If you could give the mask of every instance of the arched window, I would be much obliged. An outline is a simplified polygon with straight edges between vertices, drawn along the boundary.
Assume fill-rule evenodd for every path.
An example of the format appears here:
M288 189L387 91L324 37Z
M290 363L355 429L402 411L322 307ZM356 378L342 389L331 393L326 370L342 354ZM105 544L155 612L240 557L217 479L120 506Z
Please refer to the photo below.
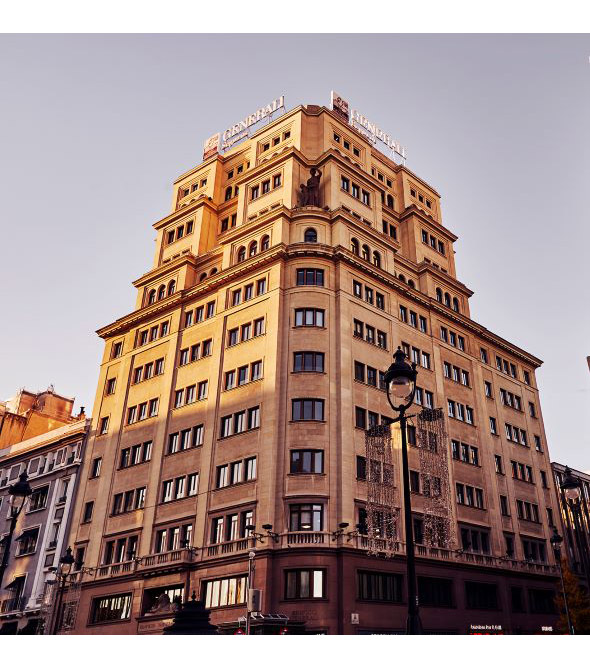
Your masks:
M207 275L205 272L200 275L199 280L200 282L204 281L207 277Z
M238 262L243 262L246 258L246 248L243 246L239 248L237 258Z
M270 243L270 236L266 235L262 237L261 244L261 251L265 251L269 249Z
M213 268L210 273L210 277L211 276L217 273L218 271L218 269L217 268Z
M156 300L156 296L157 294L155 289L153 289L149 292L148 297L148 304L153 304Z
M168 296L172 295L175 292L176 284L175 280L173 280L169 282L168 287Z
M231 199L232 197L233 190L231 186L228 186L225 191L225 201L227 201Z
M415 285L414 281L410 279L409 281L408 279L408 286L414 289L415 289Z
M166 295L166 289L165 285L161 285L158 290L158 300L159 300L163 299Z
M451 299L449 293L445 292L444 297L444 302L447 307L450 307L451 305Z
M400 281L405 282L405 280L406 280L404 275L399 273L398 278Z
M387 205L388 207L393 209L394 207L394 200L392 195L388 194L387 197Z
M313 228L309 228L305 230L304 237L304 242L311 243L316 243L317 241L317 233L315 229Z
M374 251L373 254L373 263L376 267L380 268L381 266L381 258L380 254L376 251Z
M351 240L351 252L356 255L358 256L359 254L359 243L357 239L353 238Z
M443 299L442 291L440 288L436 288L436 299L437 301L442 303Z
M370 261L370 253L368 245L364 244L362 247L362 258L365 260Z
M252 241L249 247L249 257L252 257L256 255L258 251L258 245L256 241Z
M457 298L455 296L453 299L453 310L457 312L459 312L459 302Z

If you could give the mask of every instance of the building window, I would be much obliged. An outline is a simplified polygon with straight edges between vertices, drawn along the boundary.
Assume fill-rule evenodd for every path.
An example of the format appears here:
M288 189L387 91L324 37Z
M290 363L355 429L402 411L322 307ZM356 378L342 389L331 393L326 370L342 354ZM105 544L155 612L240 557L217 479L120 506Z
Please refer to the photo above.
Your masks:
M311 450L299 449L290 451L290 474L323 474L323 460L324 454L323 450Z
M490 554L490 547L489 530L479 528L460 526L461 546L464 551L475 553Z
M92 462L90 478L97 478L100 474L101 467L102 461L102 457L95 457Z
M317 233L315 229L313 228L309 228L305 230L304 237L304 242L309 243L316 243L317 241Z
M17 546L16 557L20 556L33 554L36 550L39 532L39 527L26 529L16 539ZM57 527L59 532L60 525L58 523Z
M152 445L152 441L148 441L141 444L137 444L133 446L124 448L121 450L119 466L121 468L125 468L146 462L151 459Z
M501 515L504 516L508 516L511 514L509 513L508 498L504 495L500 495L500 507Z
M302 531L312 531L319 532L323 530L323 504L292 504L289 508L289 515L290 521L289 528L291 532Z
M116 378L107 379L105 395L110 395L114 394L116 385Z
M42 487L34 489L29 500L29 512L40 510L46 508L49 490L49 485L47 485Z
M324 327L325 321L325 313L323 309L307 308L303 308L299 309L295 309L295 327Z
M112 514L113 516L135 510L142 509L145 503L146 486L121 493L115 494L113 498Z
M231 606L245 603L247 594L247 576L237 576L235 577L225 578L208 581L204 584L204 596L206 608L213 608Z
M285 573L285 599L289 600L310 599L320 599L325 597L325 588L324 584L325 578L325 571L320 569L297 569L295 570L287 570Z
M546 563L547 559L545 542L541 540L530 539L522 537L523 552L526 560L541 563Z
M402 576L397 574L359 570L357 573L357 599L363 601L402 602Z
M307 420L324 421L324 399L313 399L292 399L292 421L303 421Z
M495 610L499 608L498 601L497 584L493 584L467 581L465 584L466 600L468 609L490 610Z
M85 503L82 522L87 523L91 521L93 512L94 505L94 501L90 501Z
M324 372L324 353L307 351L308 352L294 352L294 359L293 372Z
M114 595L93 599L92 605L91 622L94 624L117 621L128 620L131 616L131 609L132 593L126 593L128 594Z
M324 270L320 269L297 269L297 273L296 275L297 281L297 285L307 285L324 286Z
M495 465L495 469L496 473L501 474L503 475L504 473L502 457L501 455L495 454L494 457Z
M99 429L99 434L102 435L106 434L108 431L109 418L107 415L106 417L102 417L100 420Z
M260 408L257 406L249 408L247 411L241 411L222 417L220 423L220 438L224 438L250 430L258 428L260 424Z
M432 577L424 577L420 576L418 579L418 593L421 606L444 607L453 607L453 581L449 579L436 578Z

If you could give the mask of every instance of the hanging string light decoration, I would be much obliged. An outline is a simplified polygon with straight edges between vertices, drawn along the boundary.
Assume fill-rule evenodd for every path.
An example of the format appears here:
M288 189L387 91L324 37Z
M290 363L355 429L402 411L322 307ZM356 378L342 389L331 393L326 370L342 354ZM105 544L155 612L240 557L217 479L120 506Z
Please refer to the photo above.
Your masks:
M365 432L366 459L367 501L367 527L362 529L367 532L368 551L369 555L392 556L398 549L397 533L399 510L396 504L396 489L394 483L393 454L392 447L391 429L389 425L376 425Z
M447 435L445 427L444 417L442 409L428 409L424 408L417 416L416 439L419 452L421 478L424 501L423 509L424 517L424 542L427 546L449 549L454 545L455 541L454 523L452 517L448 457Z

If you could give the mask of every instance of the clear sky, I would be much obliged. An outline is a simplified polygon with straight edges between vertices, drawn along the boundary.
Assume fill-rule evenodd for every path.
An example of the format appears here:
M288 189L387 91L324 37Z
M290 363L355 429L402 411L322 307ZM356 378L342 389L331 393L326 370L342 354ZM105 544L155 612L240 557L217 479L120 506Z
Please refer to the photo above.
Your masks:
M2 35L0 41L0 282L1 311L0 398L10 398L22 386L38 391L53 383L57 391L92 409L102 345L94 330L131 311L136 295L130 283L150 268L154 250L152 223L169 212L172 179L201 161L203 140L283 93L289 109L299 104L327 104L333 88L408 148L408 166L442 193L443 223L460 237L455 245L458 277L472 289L471 314L476 321L546 361L537 375L551 458L590 471L590 428L584 417L590 410L590 375L585 358L590 352L588 303L590 234L589 217L590 38L586 36L334 35L140 35L84 36Z

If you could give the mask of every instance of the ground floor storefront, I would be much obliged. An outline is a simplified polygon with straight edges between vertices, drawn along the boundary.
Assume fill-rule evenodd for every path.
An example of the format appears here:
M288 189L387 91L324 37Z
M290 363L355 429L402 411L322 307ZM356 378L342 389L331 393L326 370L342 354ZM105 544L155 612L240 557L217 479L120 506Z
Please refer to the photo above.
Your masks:
M268 617L276 616L276 624L253 626L253 633L342 634L404 634L408 598L404 556L385 559L373 557L354 549L305 546L288 550L257 548L252 587L261 590L261 614ZM171 623L180 604L194 592L210 612L210 620L224 634L242 633L246 614L248 555L246 551L209 560L188 559L147 569L121 570L104 578L88 577L81 588L74 630L75 634L160 634ZM421 618L425 634L544 634L557 632L556 602L558 575L550 566L511 563L503 567L418 559L417 571Z

